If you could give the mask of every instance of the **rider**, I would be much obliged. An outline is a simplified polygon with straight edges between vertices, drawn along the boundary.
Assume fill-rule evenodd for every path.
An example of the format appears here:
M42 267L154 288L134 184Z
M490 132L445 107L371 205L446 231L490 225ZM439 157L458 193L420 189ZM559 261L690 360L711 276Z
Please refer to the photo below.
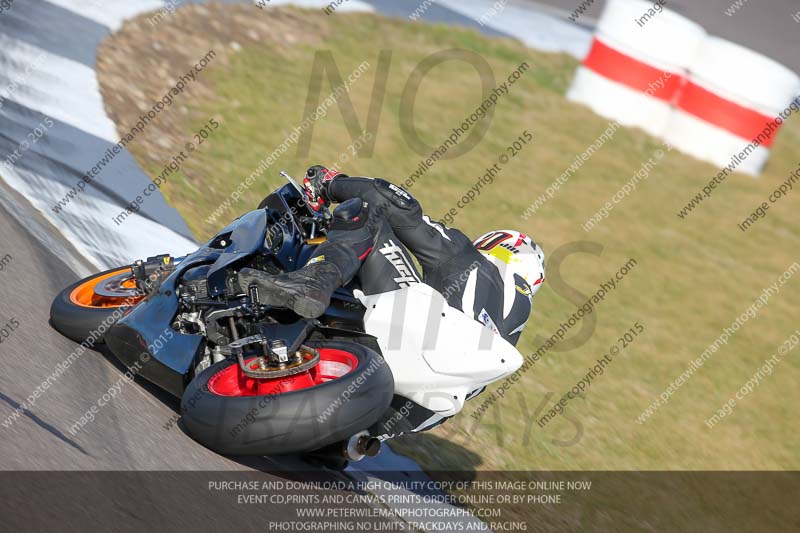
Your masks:
M423 213L419 203L405 190L382 179L349 176L316 164L308 169L304 182L307 203L313 210L320 210L325 204L338 203L325 243L319 245L304 267L276 276L254 269L244 269L237 275L240 287L256 286L264 303L291 308L300 315L312 318L322 315L336 289L347 284L359 273L362 290L366 295L394 290L422 281L404 246L415 256L422 268L425 283L442 293L449 305L471 316L515 345L530 315L532 299L544 280L544 255L540 247L527 236L515 231L506 230L489 232L472 243L462 232L433 221Z

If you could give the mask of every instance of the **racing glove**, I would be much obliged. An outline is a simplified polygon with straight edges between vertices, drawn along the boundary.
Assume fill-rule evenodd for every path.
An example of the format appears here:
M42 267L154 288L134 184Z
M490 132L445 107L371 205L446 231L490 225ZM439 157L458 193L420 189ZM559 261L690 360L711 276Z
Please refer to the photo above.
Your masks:
M304 186L307 202L315 211L319 211L326 202L330 203L330 199L327 190L331 182L337 177L346 175L335 170L329 169L321 165L314 165L308 169L304 178Z

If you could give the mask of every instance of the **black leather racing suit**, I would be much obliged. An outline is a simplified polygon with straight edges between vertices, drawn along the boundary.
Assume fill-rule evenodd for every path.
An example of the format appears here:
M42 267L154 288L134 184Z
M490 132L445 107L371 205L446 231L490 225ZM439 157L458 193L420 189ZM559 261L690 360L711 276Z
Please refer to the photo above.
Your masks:
M516 344L531 311L530 290L523 278L514 276L518 290L513 290L514 298L512 302L504 302L505 295L503 278L497 268L476 249L469 238L460 231L430 220L422 211L420 205L407 191L382 179L340 176L328 184L326 192L329 199L335 202L344 202L353 198L358 198L369 204L370 219L379 221L372 224L374 241L373 250L365 259L358 275L362 288L367 295L394 290L422 280L443 294L449 304L494 330L512 344ZM417 258L425 275L421 278L404 247Z
M335 210L326 241L318 246L302 268L277 275L268 274L258 269L244 268L226 281L234 293L241 293L244 288L256 288L261 301L270 305L287 306L302 316L314 318L322 315L329 304L333 291L355 280L366 295L395 291L423 280L442 294L449 305L476 319L511 343L516 344L531 311L531 289L519 275L506 276L475 248L467 236L424 215L418 202L406 191L382 179L346 176L341 174L321 183L320 195L309 196L315 202L321 199L340 204ZM435 426L445 420L442 416L415 402L408 410L409 400L395 394L390 408L369 432L375 436L421 431ZM418 272L408 250L416 257L423 270L424 278ZM332 172L319 165L309 170ZM466 395L468 400L480 393L481 389ZM394 420L390 428L382 422Z
M514 274L515 285L521 290L505 291L500 271L474 247L470 239L460 231L431 220L423 213L419 203L405 190L384 180L341 175L330 182L325 192L329 200L340 203L357 198L368 205L369 223L351 236L345 231L329 231L329 244L335 246L334 240L360 242L356 255L364 249L363 231L368 228L372 236L372 251L359 258L364 262L356 275L365 294L375 294L399 289L422 280L444 295L448 304L493 329L506 340L515 345L529 316L531 308L530 289L523 278ZM389 436L428 430L447 420L435 412L395 394L390 408L370 430L373 435ZM405 248L417 258L425 275L421 278ZM469 394L467 401L481 393L482 388ZM512 302L503 302L507 293L514 294Z

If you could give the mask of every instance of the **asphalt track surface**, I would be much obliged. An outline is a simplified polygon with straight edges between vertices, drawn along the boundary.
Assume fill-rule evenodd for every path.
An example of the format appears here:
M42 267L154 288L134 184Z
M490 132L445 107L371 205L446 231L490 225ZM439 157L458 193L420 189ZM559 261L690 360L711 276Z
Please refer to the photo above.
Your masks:
M245 510L205 488L208 479L228 475L263 481L289 479L341 480L370 477L367 463L350 475L319 469L296 457L225 458L192 441L177 425L179 401L138 377L133 384L124 379L126 368L108 352L87 350L36 399L31 394L79 347L49 326L49 310L52 300L65 287L97 270L22 196L0 179L0 329L17 324L7 337L0 337L0 464L0 532L54 529L86 531L91 522L100 530L216 530L267 531L266 518L292 519L292 509L272 506ZM472 20L435 6L424 18L432 21L477 26ZM409 1L401 9L383 0L371 2L396 17L405 17L417 5ZM94 418L75 431L74 427L95 406ZM101 405L101 399L114 389L114 397ZM404 464L402 458L389 458L392 465ZM64 46L55 45L54 52L64 52ZM93 57L84 60L92 66Z
M271 532L270 522L284 524L298 519L298 505L266 503L246 505L236 499L248 491L210 489L211 482L293 482L311 484L310 488L287 491L263 489L260 494L364 496L363 488L343 489L340 484L385 481L402 485L387 493L408 494L401 483L428 479L416 464L385 447L379 457L362 461L344 473L315 466L296 456L228 458L206 449L189 438L176 423L180 402L139 377L132 383L123 378L127 369L109 353L87 350L34 402L25 401L79 345L60 335L49 324L49 304L62 289L94 270L21 196L0 183L0 309L0 330L12 321L19 324L0 344L0 425L0 472L0 532L45 531L192 531ZM373 516L368 522L407 531L411 526L398 516ZM372 512L386 510L386 505L358 501L346 504L349 510ZM99 406L95 417L76 431L70 430L94 406ZM446 522L481 523L470 516L447 517ZM118 392L101 407L98 401L114 387ZM20 405L26 406L17 419L10 418ZM330 531L351 531L350 527L330 527ZM356 517L345 521L351 524L364 520ZM419 507L415 504L389 507ZM1 260L9 253L11 262Z
M95 420L73 434L69 430L124 374L124 367L108 354L88 350L11 425L0 430L0 467L7 469L75 470L133 469L137 470L182 469L226 470L246 468L241 464L225 459L193 442L177 426L165 431L163 425L175 415L179 404L167 395L153 396L152 387L124 382L118 394L99 410ZM56 240L45 243L31 238L27 229L3 207L0 211L0 249L13 257L0 274L0 323L5 324L13 318L21 324L0 345L0 414L4 420L79 346L58 333L48 324L50 303L60 290L81 277L50 248L62 245L61 254L70 249L68 243ZM19 205L26 201L18 197L11 199Z
M297 458L253 458L243 459L225 458L195 443L174 423L169 430L164 427L177 413L179 402L141 379L129 384L122 379L126 369L109 354L88 350L43 394L7 427L0 427L0 469L22 471L229 471L255 475L260 481L285 477L276 471L295 472L312 468ZM13 258L0 270L0 328L15 319L20 324L0 345L0 422L5 421L78 345L57 333L48 323L50 303L61 289L94 270L26 200L0 183L0 260L8 253ZM222 505L212 493L198 489L176 492L172 498L154 501L151 490L141 479L132 479L140 485L122 484L116 479L87 490L86 510L98 524L116 524L115 530L128 530L118 519L126 516L131 526L177 531L197 527L227 530L266 531L264 524L232 505ZM734 17L726 17L722 10L731 4L726 0L697 2L677 0L670 6L705 25L712 33L736 40L779 60L800 72L800 39L795 38L800 28L787 14L800 10L794 0L774 0L767 9L747 5ZM0 495L0 531L26 531L35 520L20 523L21 515L30 513L37 496L8 489L8 476ZM41 482L61 497L37 502L37 506L46 506L48 516L67 516L75 512L75 502L68 497L75 488L75 478ZM123 384L112 400L100 408L94 419L72 435L70 428L114 385ZM463 18L434 10L430 17L439 22L474 25ZM389 2L373 0L372 4L393 16L404 16L412 4L405 4L394 13ZM544 0L546 4L571 12L578 0ZM185 487L186 480L163 475L159 482ZM113 505L102 505L102 499L113 495ZM340 473L315 473L338 480ZM599 1L587 17L599 14ZM181 507L192 513L174 512Z
M177 415L180 402L140 378L129 384L123 378L125 368L110 354L88 350L8 427L0 427L0 479L0 531L43 530L59 523L58 531L86 531L86 524L96 524L99 530L205 531L210 530L267 531L265 519L294 519L292 506L262 506L245 510L235 504L235 496L208 490L209 479L249 479L263 481L308 479L340 481L349 479L341 473L320 469L294 457L227 458L194 443L175 423L169 430L164 426ZM78 345L57 333L48 323L50 303L60 290L91 270L67 243L17 194L0 185L0 257L10 254L12 258L0 272L0 328L14 319L20 324L0 345L0 423L9 417ZM94 419L73 434L70 429L113 385L122 383L118 393L98 411ZM54 471L74 471L68 475Z
M0 422L6 421L20 405L27 405L19 416L0 428L0 470L260 470L307 467L304 463L287 460L256 459L246 464L221 457L192 441L175 424L169 429L163 429L175 416L179 407L178 401L141 379L129 384L123 378L126 369L111 354L88 350L34 402L26 404L26 399L79 346L54 331L48 322L50 303L64 287L96 270L75 251L67 240L20 195L9 189L0 178L0 260L8 253L13 258L0 272L0 328L14 319L20 324L0 345ZM474 21L433 4L424 17L427 21L480 27ZM406 17L418 4L414 2L395 3L385 0L368 0L381 12L389 16ZM69 429L116 384L118 391L110 402L100 407L94 419L73 434Z
M266 470L307 466L303 463L286 460L256 459L246 464L221 457L192 441L175 424L168 430L163 427L176 415L179 405L177 400L137 377L135 384L122 381L125 368L110 354L88 350L47 390L6 427L0 425L0 470ZM0 260L8 253L13 258L0 272L0 328L14 319L20 324L0 345L0 422L5 421L78 345L57 333L48 323L50 304L61 289L96 270L82 258L51 224L35 211L22 196L10 190L0 178ZM122 383L111 402L101 407L94 418L73 435L69 430L113 385ZM432 21L477 26L474 21L434 5L424 18ZM385 0L369 0L381 11L391 16L406 17L418 4L408 1L399 6Z
M95 419L73 435L69 430L123 375L125 370L110 354L88 351L67 372L9 427L0 427L0 468L32 470L158 470L162 469L213 470L274 469L279 464L264 458L246 465L220 456L193 442L176 425L167 431L163 427L176 413L179 403L146 383L124 384L111 402L101 408ZM38 226L42 238L37 241L5 207L0 207L0 258L9 253L13 260L0 271L0 327L15 318L21 324L0 346L0 417L4 421L77 346L51 328L48 323L50 302L61 289L86 274L69 243L59 238L44 219L25 206L28 202L5 189L0 194L20 210L16 217ZM699 21L715 32L713 20L720 19L730 31L740 27L742 41L767 42L760 49L784 50L779 35L791 36L792 32L768 31L768 26L757 24L760 16L775 19L780 12L790 12L792 0L776 0L767 11L746 5L734 18L725 16L719 6L730 6L726 1L716 1L691 8L676 0L674 7ZM548 4L564 9L574 7L572 1L548 0ZM783 17L784 23L794 24L795 36L800 27L789 18ZM373 1L382 11L392 11L380 1ZM800 54L793 53L789 59L799 60ZM591 13L599 12L599 1ZM800 40L795 39L792 45L796 49ZM755 35L767 35L759 41Z

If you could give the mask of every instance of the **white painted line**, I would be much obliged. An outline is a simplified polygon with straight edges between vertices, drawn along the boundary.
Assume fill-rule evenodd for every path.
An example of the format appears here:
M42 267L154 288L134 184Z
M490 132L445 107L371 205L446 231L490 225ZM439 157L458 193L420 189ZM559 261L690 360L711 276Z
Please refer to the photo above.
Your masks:
M68 188L53 180L41 177L18 167L3 170L3 176L10 186L20 193L58 229L75 248L97 267L103 269L124 264L161 253L170 253L176 257L197 250L197 244L167 228L137 214L133 214L116 227L111 220L121 212L120 206L93 193L85 193L75 196L68 207L69 217L54 214L51 210L53 204L67 193ZM26 153L26 157L38 157L36 153Z
M95 71L81 63L56 55L4 34L0 34L0 49L7 52L0 55L0 96L84 131L114 144L119 140L114 122L106 116ZM5 95L9 86L14 87L10 94Z
M287 5L294 5L298 7L312 9L321 9L328 6L332 3L336 4L336 0L269 0L266 6ZM335 12L374 12L374 8L370 5L364 2L357 0L344 0L340 5L336 6ZM257 0L252 3L257 4Z
M508 4L502 7L492 8L496 4L502 3L483 0L436 0L436 3L479 22L483 21L488 27L519 39L528 47L548 52L562 52L567 53L579 59L583 59L591 46L592 31L588 29L534 9Z
M158 10L165 6L165 2L157 0L47 0L52 4L56 5L107 27L115 32L122 24L126 20L144 12Z

